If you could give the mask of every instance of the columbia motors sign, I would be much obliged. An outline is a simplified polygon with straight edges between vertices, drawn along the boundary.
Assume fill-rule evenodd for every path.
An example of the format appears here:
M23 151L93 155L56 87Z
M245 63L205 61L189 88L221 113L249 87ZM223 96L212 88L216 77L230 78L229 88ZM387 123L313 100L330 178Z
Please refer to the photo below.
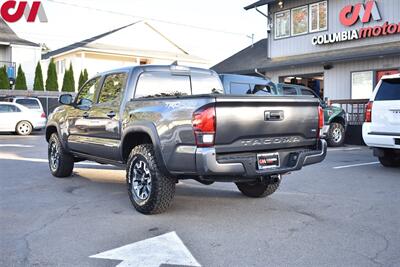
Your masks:
M400 32L400 23L390 23L387 21L380 25L372 27L364 27L357 29L334 33L324 35L314 36L312 39L312 44L317 45L332 44L341 42L357 40L388 35L399 34ZM339 19L341 24L348 27L355 25L358 21L364 24L373 21L381 21L382 19L378 5L376 1L368 1L365 3L359 3L355 5L349 5L344 7L339 14Z
M9 23L13 23L18 21L24 18L28 23L32 23L36 21L44 22L48 22L48 21L43 5L41 1L11 1L13 0L4 1L0 0L0 17L4 20Z

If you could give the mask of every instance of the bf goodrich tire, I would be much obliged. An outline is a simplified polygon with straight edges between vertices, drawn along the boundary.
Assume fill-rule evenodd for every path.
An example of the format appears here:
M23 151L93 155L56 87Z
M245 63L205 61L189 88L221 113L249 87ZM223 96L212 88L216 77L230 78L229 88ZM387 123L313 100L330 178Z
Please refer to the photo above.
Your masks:
M72 174L74 166L74 160L73 156L65 151L63 147L57 134L55 133L50 136L48 148L48 153L49 167L52 175L58 178L63 178L70 177Z
M396 167L400 167L400 160L395 158L390 155L390 156L379 157L379 160L380 162L383 166L392 168Z
M31 123L27 121L22 121L18 123L16 127L16 133L19 135L23 136L27 136L31 134L33 130L33 127Z
M328 136L328 145L332 147L342 147L345 141L345 129L343 125L339 123L332 123L330 126Z
M259 182L245 183L236 183L237 187L242 194L248 197L255 198L261 198L266 197L271 195L277 191L280 185L280 181L274 182L276 183L269 184L263 181Z
M127 166L127 173L126 177L127 181L129 198L137 211L144 214L158 214L166 211L169 207L175 194L175 180L167 176L161 172L155 157L153 145L146 144L135 147L130 154Z

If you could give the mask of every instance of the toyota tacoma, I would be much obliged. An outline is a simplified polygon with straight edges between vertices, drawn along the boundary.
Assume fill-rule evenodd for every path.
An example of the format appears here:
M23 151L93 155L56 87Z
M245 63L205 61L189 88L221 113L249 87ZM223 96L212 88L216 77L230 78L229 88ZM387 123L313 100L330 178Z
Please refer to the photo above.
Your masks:
M61 105L49 117L46 131L50 172L56 177L68 177L72 175L74 163L85 160L125 167L129 198L136 209L143 214L153 214L165 211L169 206L174 196L176 183L183 179L193 179L207 185L216 182L234 182L244 195L250 197L265 197L275 192L280 185L281 175L298 170L305 166L323 161L327 152L327 143L320 138L320 131L323 126L324 116L317 99L306 97L224 95L220 79L214 71L195 68L188 68L174 64L170 66L139 66L120 69L100 74L86 82L75 98L67 94L60 96Z

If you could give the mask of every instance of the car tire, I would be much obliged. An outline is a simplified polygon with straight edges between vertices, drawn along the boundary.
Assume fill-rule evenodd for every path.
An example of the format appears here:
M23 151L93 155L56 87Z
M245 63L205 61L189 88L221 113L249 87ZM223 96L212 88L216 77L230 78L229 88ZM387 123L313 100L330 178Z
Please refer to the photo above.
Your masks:
M279 181L272 183L268 183L264 181L257 181L259 182L245 183L236 183L236 185L240 192L244 195L248 197L255 198L262 198L267 197L271 195L277 191L280 185L280 181Z
M153 145L147 144L139 145L132 149L128 160L126 176L129 197L134 208L139 212L146 215L162 213L168 209L172 201L175 194L175 188L176 180L165 175L160 169L155 156Z
M73 172L74 164L74 159L72 155L66 152L62 145L58 136L56 133L53 133L50 138L48 144L48 153L49 167L52 175L58 178L62 178L71 177Z
M31 134L33 130L33 127L31 123L27 121L22 121L18 123L16 127L16 133L21 136L27 136Z
M393 168L398 167L400 167L400 159L397 158L397 159L391 155L389 156L379 157L379 160L381 164L385 167Z
M329 128L328 139L328 145L332 147L340 147L344 145L345 139L345 127L340 123L332 123Z

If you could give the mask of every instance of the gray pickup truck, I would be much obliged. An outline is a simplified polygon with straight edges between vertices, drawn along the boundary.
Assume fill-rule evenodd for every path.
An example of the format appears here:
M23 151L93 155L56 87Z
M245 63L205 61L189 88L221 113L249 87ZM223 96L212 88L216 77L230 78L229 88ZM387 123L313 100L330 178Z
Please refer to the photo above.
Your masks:
M175 184L181 179L194 179L204 184L216 182L234 182L243 194L250 197L264 197L276 192L281 181L281 175L298 170L305 166L323 161L327 152L327 143L318 136L324 120L318 100L307 97L294 97L225 95L219 77L214 71L173 65L169 66L139 66L115 70L97 75L83 86L75 98L67 94L60 97L61 106L49 116L46 133L50 171L56 177L70 177L76 161L91 160L103 164L125 166L129 197L134 207L141 213L152 214L163 212L169 207L175 192Z

